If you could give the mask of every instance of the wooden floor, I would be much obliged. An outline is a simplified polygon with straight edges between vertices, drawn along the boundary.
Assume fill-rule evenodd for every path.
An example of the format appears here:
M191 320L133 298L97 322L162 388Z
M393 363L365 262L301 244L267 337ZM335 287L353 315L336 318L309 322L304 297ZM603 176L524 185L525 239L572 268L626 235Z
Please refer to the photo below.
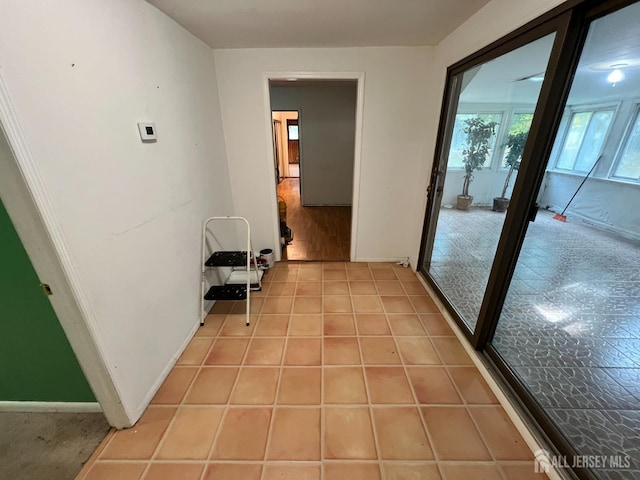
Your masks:
M287 224L293 233L293 240L283 251L283 260L330 261L348 261L350 254L351 206L342 206L302 207L300 203L299 188L299 178L286 178L278 186L278 195L284 198L287 205Z

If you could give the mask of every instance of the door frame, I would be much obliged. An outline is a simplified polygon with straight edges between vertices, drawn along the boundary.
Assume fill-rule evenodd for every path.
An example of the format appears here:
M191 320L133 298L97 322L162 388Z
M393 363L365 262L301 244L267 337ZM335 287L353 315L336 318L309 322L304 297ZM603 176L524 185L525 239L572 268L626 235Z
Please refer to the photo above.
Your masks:
M0 177L0 191L7 211L38 276L43 282L52 285L54 293L49 299L89 384L108 422L117 429L132 426L132 420L122 403L109 368L113 363L108 361L100 347L94 313L84 291L77 269L72 260L59 222L54 213L52 204L23 130L16 114L4 81L0 72L0 169L3 173Z
M278 72L267 72L263 74L263 86L265 121L265 128L271 138L272 122L272 111L270 97L270 81L275 80L295 81L300 80L355 80L357 84L354 155L354 167L350 251L350 261L357 261L357 240L361 171L362 140L363 136L364 88L365 72L340 72L320 71L316 72L292 71L280 71ZM280 232L276 184L272 184L271 189L271 208L272 226L274 234L274 245L280 246ZM274 155L273 148L269 148L266 157L270 169L274 164ZM275 248L276 261L281 260L282 253L280 248ZM303 113L299 110L299 122ZM302 171L299 177L302 178Z

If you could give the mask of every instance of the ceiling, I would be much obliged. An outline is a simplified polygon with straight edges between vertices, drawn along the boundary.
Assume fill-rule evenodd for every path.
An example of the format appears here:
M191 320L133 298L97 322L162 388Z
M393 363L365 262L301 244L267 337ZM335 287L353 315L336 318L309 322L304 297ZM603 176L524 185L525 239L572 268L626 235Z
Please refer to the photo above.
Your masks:
M435 45L490 1L488 0L266 0L147 0L177 22L213 48L322 47L394 46Z
M637 26L640 19L640 2L592 22L573 82L568 102L569 105L575 105L606 102L613 99L628 98L637 98L640 93L640 30ZM485 103L534 104L537 100L542 83L523 79L545 72L554 37L549 35L464 73L463 88L460 99L460 103ZM606 80L613 69L612 64L628 65L620 67L624 75L625 79L613 85Z

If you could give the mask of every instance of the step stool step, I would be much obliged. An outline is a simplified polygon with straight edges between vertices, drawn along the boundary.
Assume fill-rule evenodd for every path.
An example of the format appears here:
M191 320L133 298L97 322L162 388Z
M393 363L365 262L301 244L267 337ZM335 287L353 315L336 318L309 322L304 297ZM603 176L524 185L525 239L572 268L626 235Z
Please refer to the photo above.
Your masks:
M226 267L241 266L246 266L247 258L247 251L216 251L205 261L205 266L212 267L218 267L222 266Z
M204 296L204 300L245 300L247 297L247 292L246 285L222 285L218 286L212 286Z

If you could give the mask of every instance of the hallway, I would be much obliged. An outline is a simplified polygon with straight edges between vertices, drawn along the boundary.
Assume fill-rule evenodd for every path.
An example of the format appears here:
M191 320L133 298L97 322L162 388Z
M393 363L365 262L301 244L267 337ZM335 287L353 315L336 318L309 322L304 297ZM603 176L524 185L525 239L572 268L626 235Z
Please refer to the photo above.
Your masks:
M300 206L300 178L285 178L277 187L278 196L283 197L287 205L287 224L293 233L293 240L283 251L283 260L327 261L348 261L350 257L351 217L352 206L336 206L304 207Z

